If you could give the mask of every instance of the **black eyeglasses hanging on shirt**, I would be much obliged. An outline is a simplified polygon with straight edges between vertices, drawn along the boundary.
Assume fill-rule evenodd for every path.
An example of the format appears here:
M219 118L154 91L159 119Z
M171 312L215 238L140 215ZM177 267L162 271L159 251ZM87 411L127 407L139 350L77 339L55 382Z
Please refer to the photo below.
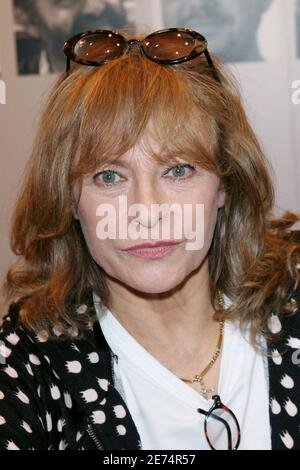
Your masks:
M214 395L212 398L214 399L214 403L208 412L198 407L197 411L205 416L204 427L205 436L209 445L212 450L237 450L239 446L241 435L239 423L234 413L226 406L222 403L219 395Z

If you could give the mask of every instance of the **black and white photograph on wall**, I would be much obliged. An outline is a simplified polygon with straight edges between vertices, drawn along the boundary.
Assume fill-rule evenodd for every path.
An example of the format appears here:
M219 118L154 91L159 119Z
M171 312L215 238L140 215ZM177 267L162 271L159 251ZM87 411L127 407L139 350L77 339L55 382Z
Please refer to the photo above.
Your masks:
M128 18L126 8L126 0L13 0L17 57L18 75L34 74L61 73L65 66L65 57L63 51L63 46L66 39L78 33L91 29L109 29L130 28L131 24Z
M300 0L296 0L296 39L297 52L297 56L300 60Z
M164 27L177 27L181 26L196 30L202 34L207 38L209 45L209 49L221 58L224 62L245 62L262 61L264 60L258 45L258 33L264 15L271 6L273 0L161 0L161 5Z

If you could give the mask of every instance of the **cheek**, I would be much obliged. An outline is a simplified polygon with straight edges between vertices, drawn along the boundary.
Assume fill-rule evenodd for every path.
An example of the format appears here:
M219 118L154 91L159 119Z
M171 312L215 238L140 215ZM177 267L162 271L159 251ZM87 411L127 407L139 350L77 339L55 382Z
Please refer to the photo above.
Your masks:
M217 198L213 198L215 199L209 204L207 204L204 210L204 244L207 249L210 247L212 240L216 224L218 211L218 203Z
M77 217L80 223L83 234L87 245L91 254L95 259L96 253L105 252L105 244L110 240L100 240L97 234L97 225L99 221L99 217L97 215L97 210L100 204L99 198L94 195L93 193L83 189L78 206Z
M92 217L92 220L83 218L80 219L81 226L82 230L85 240L86 244L91 255L94 260L106 273L111 275L115 275L116 266L118 266L118 261L116 257L115 244L115 240L108 238L104 239L100 239L97 233L97 226L99 219L95 217Z
M81 226L82 231L87 245L91 254L95 259L96 253L101 252L103 245L103 241L99 240L96 233L97 221L95 216L90 216L86 213L83 217L82 213L79 218Z
M193 192L188 200L189 204L186 204L192 213L192 217L185 218L185 224L187 221L188 227L192 230L203 230L205 234L210 234L214 227L216 220L219 205L222 204L223 199L218 191L218 184L213 180L211 184L205 185L199 190Z
M217 219L218 211L220 207L222 207L224 202L223 197L223 192L222 194L217 191L216 190L206 202L204 210L204 216L205 238L205 243L209 249L213 236Z

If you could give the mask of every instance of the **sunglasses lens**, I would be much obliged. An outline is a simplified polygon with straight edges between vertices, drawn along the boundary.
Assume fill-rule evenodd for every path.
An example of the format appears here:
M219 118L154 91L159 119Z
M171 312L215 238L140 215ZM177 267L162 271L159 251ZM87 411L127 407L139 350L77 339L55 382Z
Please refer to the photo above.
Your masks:
M188 32L169 31L155 35L154 35L146 40L144 48L146 53L153 58L157 60L172 60L181 59L190 55L196 46L198 51L201 46L198 39L196 40ZM206 47L206 41L203 40L203 52Z
M103 33L94 33L86 36L78 40L74 47L74 53L77 59L87 62L92 62L101 63L107 60L111 60L118 57L122 55L125 45L124 41L119 37L111 33L107 34Z

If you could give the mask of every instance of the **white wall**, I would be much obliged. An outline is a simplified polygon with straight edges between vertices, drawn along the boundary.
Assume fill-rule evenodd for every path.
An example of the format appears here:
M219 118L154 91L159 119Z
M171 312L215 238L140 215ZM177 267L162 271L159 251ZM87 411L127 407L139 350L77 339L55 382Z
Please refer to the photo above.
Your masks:
M294 0L273 0L273 4L264 16L259 33L259 41L265 62L235 64L231 66L241 83L245 104L251 121L273 166L276 179L276 205L278 210L287 209L300 212L300 105L292 104L292 82L300 78L300 60L296 61L294 15ZM0 0L0 69L7 88L7 103L0 106L1 159L0 166L0 278L4 273L13 257L9 247L8 234L11 209L26 160L29 154L38 119L41 104L57 75L37 76L17 76L17 69L13 28L13 13L11 0ZM139 23L153 30L160 28L158 0L139 0Z

